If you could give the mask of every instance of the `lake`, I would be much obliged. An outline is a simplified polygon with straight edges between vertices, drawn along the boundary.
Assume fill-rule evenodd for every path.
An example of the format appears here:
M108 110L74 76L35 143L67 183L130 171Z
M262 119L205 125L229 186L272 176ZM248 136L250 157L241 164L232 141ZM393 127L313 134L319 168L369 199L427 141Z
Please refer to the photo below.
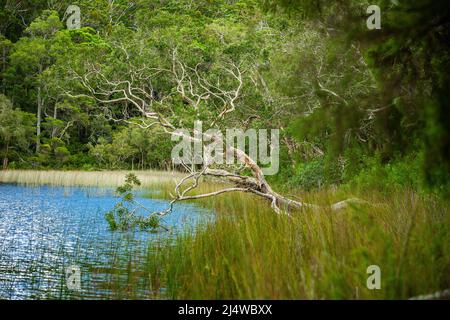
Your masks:
M193 231L197 224L212 217L210 212L195 205L183 203L175 205L173 213L164 218L164 223L172 231L153 233L137 230L124 232L110 231L104 216L119 200L111 189L68 187L28 187L10 184L0 184L0 299L95 299L128 298L126 288L132 280L132 298L144 299L161 293L153 292L150 280L140 276L140 268L148 257L149 243L159 242L164 246L168 239L183 231ZM137 199L149 209L156 211L166 209L168 201L144 198L142 194L138 194ZM73 265L75 269L75 279L80 279L79 286L67 286L67 272Z

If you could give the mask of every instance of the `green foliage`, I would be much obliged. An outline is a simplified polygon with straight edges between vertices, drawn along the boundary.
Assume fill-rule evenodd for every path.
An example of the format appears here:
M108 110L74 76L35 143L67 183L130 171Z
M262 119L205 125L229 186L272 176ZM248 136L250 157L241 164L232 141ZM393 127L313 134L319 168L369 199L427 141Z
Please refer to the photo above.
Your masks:
M173 53L211 83L226 91L236 84L225 67L234 61L244 72L242 97L236 101L237 108L220 123L220 128L281 128L281 174L268 178L279 187L302 189L299 195L312 203L324 203L349 189L384 206L351 208L333 217L325 210L287 219L274 216L267 205L241 195L227 195L225 200L204 200L221 214L216 224L207 226L196 235L186 235L160 253L164 263L161 283L171 296L186 298L404 298L448 286L448 208L425 195L430 189L441 196L450 195L450 119L448 89L450 64L449 1L378 1L382 11L382 30L366 30L366 10L371 1L344 0L331 2L323 0L171 0L105 1L101 0L45 1L24 1L14 5L9 0L0 10L0 113L0 150L4 168L130 169L166 168L170 166L171 141L160 128L141 129L129 123L142 124L140 114L123 99L110 104L95 100L81 82L96 70L103 74L93 80L93 88L101 97L116 99L121 90L127 90L123 80L128 78L137 88L152 89L155 100L166 97L156 110L178 127L191 128L195 120L213 122L224 105L213 96L210 104L200 103L198 110L187 110L183 99L174 94L177 88L173 79L153 70L160 69L172 70ZM142 217L133 190L140 182L131 174L117 190L120 201L105 217L112 230L156 230L163 227L155 213ZM384 263L387 289L379 295L361 288L366 266L375 260ZM81 6L83 27L78 30L66 30L62 18L68 3ZM118 84L116 92L103 92L104 80ZM344 184L337 193L325 193L324 188ZM397 190L407 188L416 191L400 195ZM315 193L305 195L305 190L323 189ZM111 119L127 119L127 125ZM138 80L132 78L143 74L149 75Z
M307 29L298 28L296 46L293 51L289 40L281 50L284 54L275 54L273 79L279 82L274 87L284 89L287 96L296 97L296 118L291 125L290 132L300 144L312 143L326 153L330 165L337 164L344 155L347 165L357 171L363 169L361 179L373 164L369 161L360 162L362 158L376 157L377 168L385 166L387 171L398 162L399 157L411 158L416 154L421 154L421 169L417 172L416 161L410 170L423 178L418 186L424 184L444 194L448 193L448 179L450 175L450 140L448 103L448 88L449 50L449 18L450 6L448 2L425 0L411 2L405 1L382 1L378 3L382 13L382 29L375 31L365 28L365 11L370 1L341 1L333 3L319 0L263 1L267 10L285 9L291 17L301 18L306 21ZM365 154L357 160L345 156L359 153ZM327 25L327 30L321 27L322 22ZM406 178L403 184L410 184ZM348 182L348 175L343 179ZM277 10L279 16L284 15Z
M159 168L167 168L170 155L172 149L172 145L166 134L159 128L144 130L134 127L126 127L116 131L113 135L111 142L104 138L100 137L95 146L91 145L89 152L98 162L100 166L112 169L136 169Z
M342 170L339 165L334 163L331 166L322 156L313 160L303 163L299 163L297 167L296 172L287 182L290 187L303 189L307 191L314 189L319 189L325 186L336 185L342 182Z
M379 156L375 157L366 157L364 160L363 169L353 176L349 176L347 180L348 186L354 189L358 189L362 190L367 189L373 189L388 194L396 190L405 188L413 190L423 191L423 185L424 175L422 170L423 154L411 154L406 157L402 157L386 164L383 164Z
M432 188L444 190L448 194L448 178L450 174L450 130L448 124L450 120L448 90L450 59L449 48L449 23L450 4L445 1L420 0L412 2L399 2L394 6L387 1L383 2L382 8L385 12L382 31L377 38L371 40L371 44L367 53L369 65L376 73L381 93L385 102L389 107L380 117L380 123L390 123L389 127L383 126L391 141L398 144L393 146L391 150L409 151L413 147L416 139L421 142L421 147L424 151L422 169L424 173L426 185ZM410 89L404 91L405 86Z
M11 102L3 95L0 94L0 147L3 164L3 169L6 169L10 161L16 161L20 159L20 155L27 152L33 140L35 118L33 114L26 113L18 109L14 109Z
M110 211L105 214L105 218L109 225L111 231L115 231L116 230L125 231L138 228L142 231L152 231L154 232L163 227L160 222L160 220L156 214L152 214L146 217L140 216L136 214L137 210L143 207L135 200L135 196L133 192L133 188L142 184L135 174L130 173L126 176L125 183L117 188L116 191L117 196L121 198L121 201L116 204L113 210Z
M257 0L234 1L218 0L116 1L112 2L78 0L69 3L82 7L82 29L65 30L63 15L69 1L45 6L33 1L21 1L22 11L8 4L0 10L2 35L0 39L1 67L1 89L20 111L37 113L39 104L42 109L41 133L27 141L27 151L12 139L13 167L52 168L164 169L170 166L171 143L159 128L144 130L112 121L108 118L123 118L139 124L139 114L123 101L108 105L85 96L90 94L82 85L79 77L100 69L104 78L120 82L133 71L135 75L152 68L172 69L171 56L175 49L179 58L189 66L198 66L199 73L211 83L218 83L225 90L236 84L223 67L233 61L246 71L241 98L236 101L238 108L220 124L221 129L246 126L247 118L258 116L249 124L253 128L282 128L281 174L268 178L279 185L289 179L290 184L308 189L350 182L356 175L360 184L365 175L369 184L373 181L371 170L388 172L400 162L420 153L421 169L417 170L417 160L411 170L421 177L417 187L427 186L444 194L449 192L450 161L448 96L447 91L449 62L448 3L441 1L421 0L415 3L383 0L378 3L382 11L382 29L374 31L365 28L367 1L348 0L333 2L322 0ZM171 96L158 111L178 127L192 127L194 120L212 121L221 109L221 101L215 100L193 112L185 108L185 100L170 94L174 87L172 78L158 74L152 76L151 84L138 81L137 86L152 86L155 96ZM33 154L32 147L40 141L42 151ZM101 92L101 78L94 80L94 87ZM110 110L106 117L103 111L106 106ZM411 184L405 176L404 184Z

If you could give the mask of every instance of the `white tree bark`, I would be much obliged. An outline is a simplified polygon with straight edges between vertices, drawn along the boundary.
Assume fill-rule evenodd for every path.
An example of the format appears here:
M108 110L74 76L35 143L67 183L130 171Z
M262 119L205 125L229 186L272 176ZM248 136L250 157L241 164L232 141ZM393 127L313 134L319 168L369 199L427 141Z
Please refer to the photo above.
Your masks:
M199 142L197 138L177 132L176 127L161 110L166 110L169 115L172 110L170 102L177 95L186 103L186 107L194 112L203 106L216 108L217 114L211 122L210 128L217 128L224 120L226 116L238 108L238 101L241 96L244 82L244 73L238 65L231 63L223 68L228 82L232 81L236 84L230 90L220 86L220 78L215 84L202 75L197 66L193 68L186 66L178 57L175 49L172 53L172 67L168 69L145 66L136 67L130 64L129 73L120 80L109 79L102 71L95 66L90 66L90 71L83 75L74 73L74 78L82 83L87 90L89 94L76 94L69 92L65 93L73 98L80 97L92 97L99 103L105 106L105 112L113 121L123 121L146 129L156 125L161 126L168 135L177 134L192 142ZM175 202L212 197L231 192L244 192L256 195L270 202L272 208L277 214L284 213L289 214L292 210L304 208L318 209L322 206L306 203L288 198L275 192L266 180L262 170L258 163L242 150L232 146L225 146L224 155L235 155L240 164L251 171L251 177L239 174L236 166L225 168L213 168L206 162L200 170L185 166L189 172L187 176L177 183L168 210L156 213L162 216L170 213ZM211 193L193 195L189 193L197 188L200 182L200 178L206 176L217 177L233 185ZM108 105L126 102L143 116L138 120L132 120L125 118L115 119ZM152 80L162 74L169 76L173 80L174 90L162 97L154 98L159 95L153 89ZM345 207L350 203L362 202L356 199L350 199L328 206L332 210L339 210ZM212 137L203 132L203 140L210 141ZM119 47L126 53L127 59L130 55L124 47Z

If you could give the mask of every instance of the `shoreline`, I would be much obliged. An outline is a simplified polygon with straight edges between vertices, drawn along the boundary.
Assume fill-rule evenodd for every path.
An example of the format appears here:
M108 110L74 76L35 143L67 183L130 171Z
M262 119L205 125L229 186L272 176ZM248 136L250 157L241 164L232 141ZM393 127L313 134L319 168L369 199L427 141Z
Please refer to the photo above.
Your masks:
M71 171L47 170L49 171L39 170L0 170L0 183L15 183L25 185L76 186L111 187L116 187L124 184L126 173L135 173L141 182L141 188L144 188L166 184L173 184L175 180L183 176L182 173L177 172L157 171L148 170L144 171L127 171L123 170L117 171L81 171L75 170Z

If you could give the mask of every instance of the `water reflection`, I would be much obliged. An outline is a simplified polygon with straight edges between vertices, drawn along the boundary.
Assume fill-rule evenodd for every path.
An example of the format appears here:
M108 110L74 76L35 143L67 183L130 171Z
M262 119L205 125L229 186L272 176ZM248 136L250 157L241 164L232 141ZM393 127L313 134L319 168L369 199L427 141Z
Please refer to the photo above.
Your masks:
M112 190L104 189L37 187L33 188L14 185L0 184L0 299L9 299L120 298L146 298L154 296L152 282L141 269L147 256L148 242L160 242L185 228L193 228L198 222L211 216L208 212L194 205L186 204L176 206L173 213L165 218L165 224L172 227L174 231L155 234L141 231L119 232L110 232L103 214L112 208L118 200L113 195ZM78 265L81 269L81 291L69 291L66 285L65 268L71 265ZM166 209L167 201L138 198L148 209L156 210Z

